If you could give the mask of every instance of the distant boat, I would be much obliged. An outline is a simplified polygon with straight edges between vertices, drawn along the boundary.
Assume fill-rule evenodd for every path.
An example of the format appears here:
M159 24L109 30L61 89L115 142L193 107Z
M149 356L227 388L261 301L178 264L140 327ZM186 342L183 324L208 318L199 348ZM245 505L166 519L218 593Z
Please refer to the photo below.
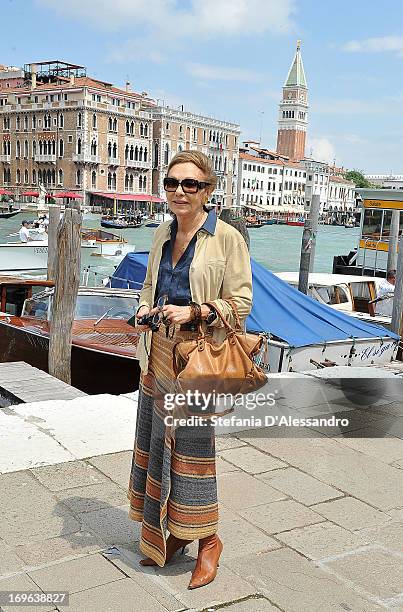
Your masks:
M286 224L289 226L300 226L298 227L304 226L305 221L303 218L299 218L295 220L286 220Z
M5 218L5 219L14 217L15 216L21 212L18 209L17 211L13 211L3 212L0 211L0 218Z
M273 225L277 223L277 219L266 219L268 220L263 220L263 224L266 225Z
M129 222L124 220L120 221L121 220L101 220L101 227L115 229L130 229L137 228L141 227L142 223L133 222Z

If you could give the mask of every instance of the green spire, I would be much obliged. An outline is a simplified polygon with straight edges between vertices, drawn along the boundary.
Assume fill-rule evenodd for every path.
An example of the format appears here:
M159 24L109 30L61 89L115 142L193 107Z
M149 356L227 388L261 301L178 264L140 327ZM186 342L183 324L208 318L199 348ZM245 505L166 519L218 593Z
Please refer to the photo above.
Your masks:
M300 41L297 41L297 47L295 56L292 64L289 71L287 79L284 86L297 86L307 88L307 85L303 65L302 58L300 50Z

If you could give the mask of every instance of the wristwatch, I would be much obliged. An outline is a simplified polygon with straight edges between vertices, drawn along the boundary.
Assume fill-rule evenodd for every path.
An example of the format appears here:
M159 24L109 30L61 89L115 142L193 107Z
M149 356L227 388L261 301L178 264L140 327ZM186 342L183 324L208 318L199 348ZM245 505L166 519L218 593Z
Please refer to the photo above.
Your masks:
M210 311L205 320L207 324L207 325L211 325L217 317L217 314L214 308L210 306Z

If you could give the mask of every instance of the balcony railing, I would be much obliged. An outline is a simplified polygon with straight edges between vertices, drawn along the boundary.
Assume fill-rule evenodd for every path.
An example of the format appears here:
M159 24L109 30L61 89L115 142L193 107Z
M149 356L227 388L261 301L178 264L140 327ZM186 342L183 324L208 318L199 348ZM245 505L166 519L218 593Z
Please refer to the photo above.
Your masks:
M39 154L35 154L34 156L34 160L35 162L39 162L56 163L56 154L45 154L47 155Z
M93 155L85 153L75 153L77 154L73 154L72 158L74 162L87 163L99 164L100 162L100 156L96 155Z
M1 154L0 157L0 162L9 163L11 162L11 155L9 154Z
M124 164L128 167L133 168L150 169L151 165L151 161L143 161L126 159Z
M108 164L114 166L120 166L120 158L110 157L108 157Z

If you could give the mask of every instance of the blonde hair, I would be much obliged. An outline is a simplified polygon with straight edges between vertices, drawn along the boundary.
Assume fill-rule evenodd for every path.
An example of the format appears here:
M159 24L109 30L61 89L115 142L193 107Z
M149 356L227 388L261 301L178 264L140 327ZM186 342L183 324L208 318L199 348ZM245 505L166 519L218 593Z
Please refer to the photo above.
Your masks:
M217 183L217 177L215 173L210 159L202 152L195 150L185 150L176 154L172 159L167 170L167 174L169 174L170 170L176 165L183 163L192 163L197 167L205 174L206 180L210 185L209 190L212 193L216 187Z

